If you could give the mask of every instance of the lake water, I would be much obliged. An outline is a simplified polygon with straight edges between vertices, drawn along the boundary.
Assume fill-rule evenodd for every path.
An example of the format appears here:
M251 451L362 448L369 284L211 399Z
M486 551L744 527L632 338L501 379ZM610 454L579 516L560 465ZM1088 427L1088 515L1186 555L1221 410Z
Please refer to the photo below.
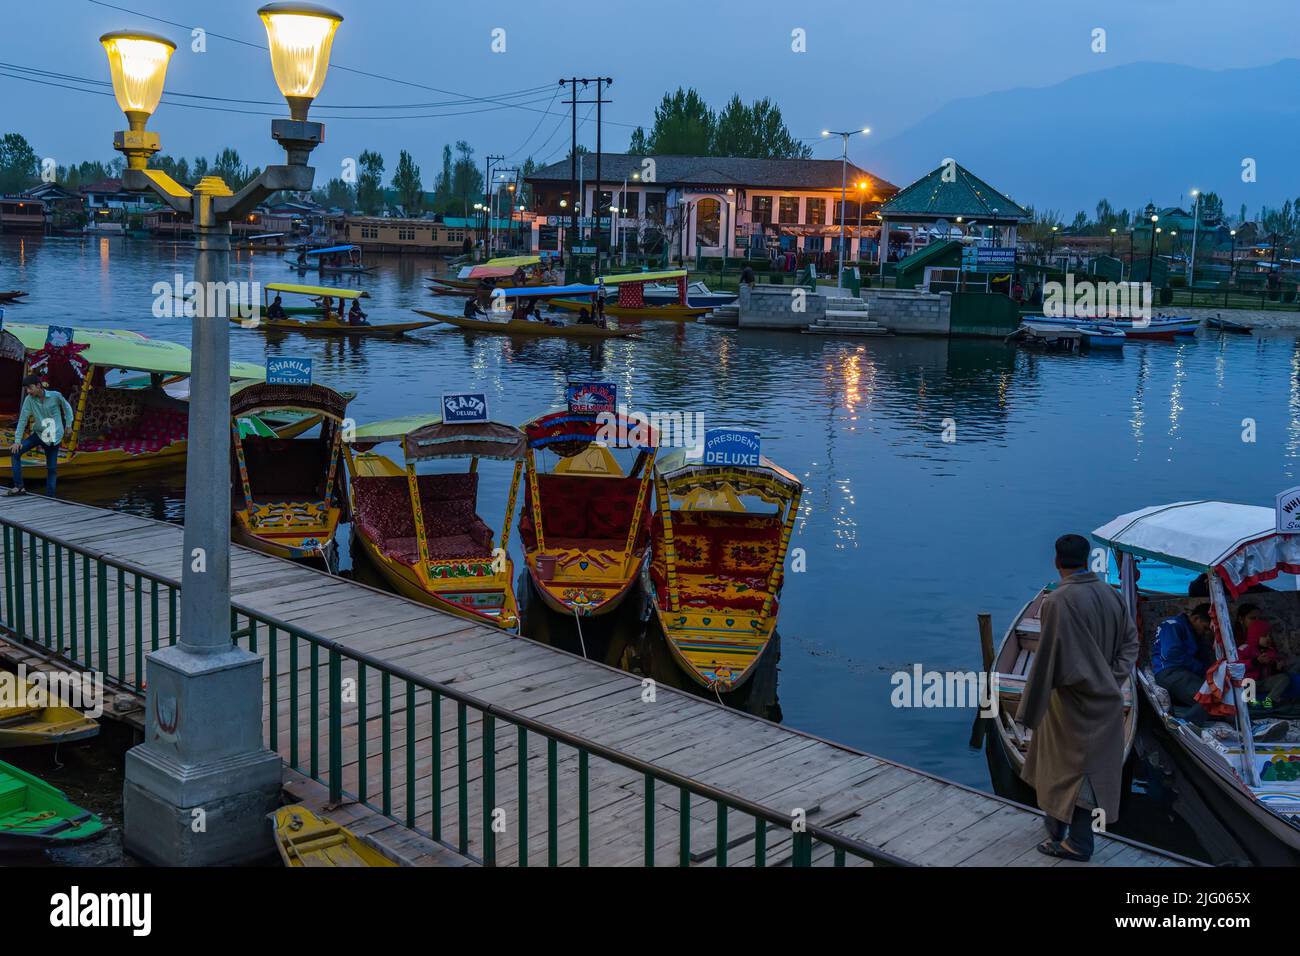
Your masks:
M801 478L806 488L792 547L805 549L807 571L787 577L781 611L779 668L745 705L796 727L981 788L991 788L985 756L968 748L971 712L952 709L896 709L890 702L896 671L979 669L977 612L991 611L998 640L1013 614L1052 575L1052 541L1063 532L1087 533L1118 514L1158 502L1209 497L1269 505L1278 490L1295 485L1300 453L1300 341L1292 331L1240 336L1201 332L1173 343L1132 343L1113 354L1033 354L996 341L917 338L854 339L656 323L638 340L578 342L468 334L446 327L425 330L403 341L333 341L232 329L232 356L261 363L267 355L311 356L318 381L359 393L350 412L360 422L436 408L443 391L486 391L493 416L518 423L561 404L566 379L587 377L617 382L620 400L639 411L703 413L705 425L746 425L762 432L764 454ZM30 300L7 310L6 321L123 328L188 344L189 319L153 317L154 284L191 271L189 246L133 241L0 238L0 289L28 289ZM381 259L376 274L343 279L369 291L372 322L409 320L415 307L459 312L462 300L431 297L422 277L445 269L441 262L410 257ZM183 474L146 473L129 479L60 485L70 497L175 521L182 516ZM663 671L663 656L632 634L640 625L634 610L583 633L590 653ZM277 254L233 253L232 280L296 281ZM495 528L504 512L510 468L485 462L480 511ZM527 632L577 647L571 625L532 612ZM1243 440L1246 419L1254 423L1254 441Z

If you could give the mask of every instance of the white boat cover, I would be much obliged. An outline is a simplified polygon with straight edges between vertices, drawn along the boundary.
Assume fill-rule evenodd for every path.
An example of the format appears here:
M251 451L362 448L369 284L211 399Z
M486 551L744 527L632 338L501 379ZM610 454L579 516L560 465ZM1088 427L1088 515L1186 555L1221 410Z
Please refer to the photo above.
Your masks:
M1276 533L1275 509L1218 501L1187 501L1145 508L1118 517L1093 532L1094 539L1117 550L1160 559L1171 564L1200 571L1217 570L1234 597L1255 583L1275 578L1279 572L1300 573L1300 535Z

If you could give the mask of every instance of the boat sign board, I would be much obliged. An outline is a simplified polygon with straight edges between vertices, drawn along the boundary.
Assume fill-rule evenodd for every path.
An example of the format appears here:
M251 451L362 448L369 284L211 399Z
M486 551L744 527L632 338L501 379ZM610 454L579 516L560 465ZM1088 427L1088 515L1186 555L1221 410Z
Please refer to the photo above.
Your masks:
M598 414L602 412L615 413L617 406L616 397L617 391L615 383L606 382L569 382L566 392L566 400L570 412L577 414Z
M444 424L459 424L486 423L489 418L485 393L453 393L442 395L442 415Z
M761 438L758 432L750 429L726 428L707 429L705 436L703 461L705 465L757 467L760 463Z
M312 384L312 360L308 358L274 357L267 359L266 368L266 380L268 385L285 385L300 386Z
M74 329L71 327L66 327L51 325L47 329L46 347L63 348L73 343L74 336Z
M1300 485L1283 492L1276 497L1276 531L1280 533L1300 533Z

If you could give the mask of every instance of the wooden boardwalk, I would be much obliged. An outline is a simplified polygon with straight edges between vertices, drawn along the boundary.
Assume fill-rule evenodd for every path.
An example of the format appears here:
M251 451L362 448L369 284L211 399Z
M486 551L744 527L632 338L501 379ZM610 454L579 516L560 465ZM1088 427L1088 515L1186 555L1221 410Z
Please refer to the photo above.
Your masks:
M733 710L660 684L647 702L641 678L536 642L453 617L385 592L232 546L232 595L236 607L275 618L477 698L501 710L710 786L786 816L804 812L807 821L919 865L1072 866L1034 851L1042 836L1042 816L1015 803ZM381 711L382 677L370 666L365 673L365 722L356 703L346 704L343 722L343 787L356 794L365 759L368 801L382 804L384 739L391 743L387 790L393 817L414 811L414 831L361 803L326 809L397 860L441 866L467 862L426 836L440 821L442 841L457 844L459 787L457 704L443 697L435 725L431 697L422 691L409 712L405 693L394 680L387 728ZM0 517L102 556L172 580L180 580L181 528L161 522L31 495L0 502ZM534 867L548 862L547 740L529 732L525 772L521 776L518 730L498 717L492 746L497 865L518 864L521 810L527 813L527 862ZM643 865L647 819L644 775L594 754L587 765L590 865ZM574 748L558 747L555 851L561 866L578 863L580 762ZM109 588L109 675L134 680L137 663L129 640L118 661L118 628L135 635L137 607L150 608L151 594L136 595L129 575L120 608L116 587ZM469 854L483 854L483 720L471 707L466 726ZM300 641L296 674L298 764L306 769L314 719L317 741L327 741L325 654L318 661L322 707L313 715L307 692L311 663ZM654 794L655 864L677 866L681 818L678 788L660 783ZM1193 861L1116 837L1100 835L1093 866L1184 866ZM714 802L696 797L690 805L691 864L718 865L715 849L719 829ZM287 635L276 642L278 708L274 746L288 760L292 748ZM752 864L755 854L755 819L732 809L727 815L726 865ZM790 827L766 828L766 865L789 865L793 853ZM320 783L286 769L286 790L322 809L328 793ZM164 642L170 629L166 599L157 604ZM830 865L831 848L818 844L812 863ZM358 679L356 663L344 659L342 680ZM256 650L266 659L271 651L264 628ZM414 779L407 780L408 746L413 750ZM10 642L10 661L25 653ZM264 692L268 736L270 687Z

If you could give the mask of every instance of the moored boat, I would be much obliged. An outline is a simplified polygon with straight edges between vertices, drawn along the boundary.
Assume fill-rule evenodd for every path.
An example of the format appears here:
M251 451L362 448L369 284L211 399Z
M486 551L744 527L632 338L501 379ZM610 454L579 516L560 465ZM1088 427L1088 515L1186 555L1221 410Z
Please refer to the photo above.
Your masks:
M27 291L13 290L7 291L0 291L0 303L12 303L17 302L28 295Z
M803 487L797 478L762 456L753 465L705 465L700 455L676 449L663 455L655 464L656 510L652 520L651 554L643 575L648 600L656 614L675 662L698 684L721 693L741 687L756 670L774 636L784 576L784 564Z
M580 338L625 338L635 336L636 332L630 329L612 328L574 322L562 324L504 317L500 320L486 317L477 319L421 310L414 310L419 314L466 330L496 334Z
M345 449L350 478L354 538L385 579L403 596L470 620L512 630L518 623L513 564L506 551L525 440L522 432L514 426L487 420L449 424L441 415L427 414L387 420L359 427ZM514 461L515 473L498 543L494 544L494 533L478 514L479 459ZM417 474L417 464L466 462L468 470ZM405 466L371 450L384 443L401 443Z
M73 707L64 706L45 689L10 672L0 672L0 686L7 692L0 695L0 700L8 699L10 703L0 707L0 749L70 743L91 738L99 733L99 724Z
M1300 592L1263 587L1281 574L1300 573L1300 533L1283 529L1284 499L1296 500L1300 489L1280 495L1277 509L1219 501L1186 501L1150 507L1117 517L1092 533L1095 542L1110 549L1119 564L1120 591L1141 635L1137 680L1143 699L1166 734L1176 759L1202 795L1217 802L1216 813L1257 864L1300 863L1300 778L1291 768L1300 763L1300 734L1274 716L1297 712L1293 701L1268 710L1251 702L1234 670L1240 666L1233 613L1248 602L1261 618L1292 624L1300 613ZM1201 689L1209 719L1197 725L1158 682L1151 665L1153 643L1161 622L1203 603L1211 604L1215 660ZM1208 598L1152 589L1142 581L1148 563L1205 576ZM1277 651L1298 660L1295 634L1287 628L1273 631Z
M330 568L335 567L336 535L342 514L343 480L340 468L343 422L350 397L323 385L279 385L257 382L235 384L231 396L232 440L232 535L236 542L274 556L291 559L322 558ZM258 414L276 411L292 411L315 416L322 422L318 435L312 438L282 438L262 423Z
M569 410L548 413L527 423L526 485L519 530L528 572L538 594L549 608L566 615L590 616L608 613L619 605L633 587L649 545L649 494L657 438L653 429L614 411L612 386L593 382L594 387L569 385Z
M72 329L9 323L0 338L0 380L0 441L9 445L21 406L21 379L29 370L39 374L67 399L74 411L73 426L66 431L59 453L58 474L60 481L107 474L176 466L185 462L188 445L188 402L174 395L176 380L189 377L191 354L188 348L127 331ZM265 377L264 366L232 361L229 374L233 380L259 380ZM45 455L34 453L23 458L24 480L43 478L45 471ZM280 436L298 434L315 424L311 419L293 419L278 429ZM0 456L0 477L8 478L12 472L10 456ZM146 372L147 382L128 374ZM23 347L20 355L14 343Z
M302 805L292 805L277 809L271 816L277 850L285 867L393 867L398 865L364 842L348 829L314 813Z
M286 265L299 271L318 271L322 273L351 274L364 273L373 271L373 267L363 265L361 261L361 248L356 245L336 245L302 251L296 260L285 260ZM325 257L343 257L347 260L336 261Z
M79 842L92 838L103 832L105 826L98 816L73 804L61 791L37 777L0 760L0 851L30 851Z
M1224 318L1220 315L1209 317L1205 321L1207 327L1214 330L1236 334L1243 334L1248 335L1253 334L1253 330L1250 326Z
M703 280L688 283L686 304L693 308L706 308L711 309L734 303L738 297L738 293L712 291ZM679 299L679 291L675 286L653 283L646 286L643 295L647 305L664 305L677 303Z
M1018 332L1014 337L1056 347L1071 348L1076 344L1086 348L1120 348L1126 343L1127 335L1122 331L1097 325L1064 323L1057 320L1025 317Z
M284 283L266 283L263 288L264 298L272 293L315 297L316 301L311 305L282 306L284 315L270 316L268 304L264 304L260 316L248 319L232 315L229 320L243 327L266 332L298 332L303 334L360 337L398 336L430 326L432 322L368 323L352 324L344 313L343 303L369 297L368 293L362 290ZM331 307L335 298L339 299L337 309Z
M687 271L683 269L657 272L635 273L604 276L597 280L597 291L584 300L556 296L549 301L552 306L570 311L593 310L601 294L601 287L616 290L616 299L604 302L604 314L621 318L641 320L691 321L709 312L712 307L692 307L687 304ZM662 283L671 280L676 286L676 300L659 304L649 304L645 298L646 285Z

